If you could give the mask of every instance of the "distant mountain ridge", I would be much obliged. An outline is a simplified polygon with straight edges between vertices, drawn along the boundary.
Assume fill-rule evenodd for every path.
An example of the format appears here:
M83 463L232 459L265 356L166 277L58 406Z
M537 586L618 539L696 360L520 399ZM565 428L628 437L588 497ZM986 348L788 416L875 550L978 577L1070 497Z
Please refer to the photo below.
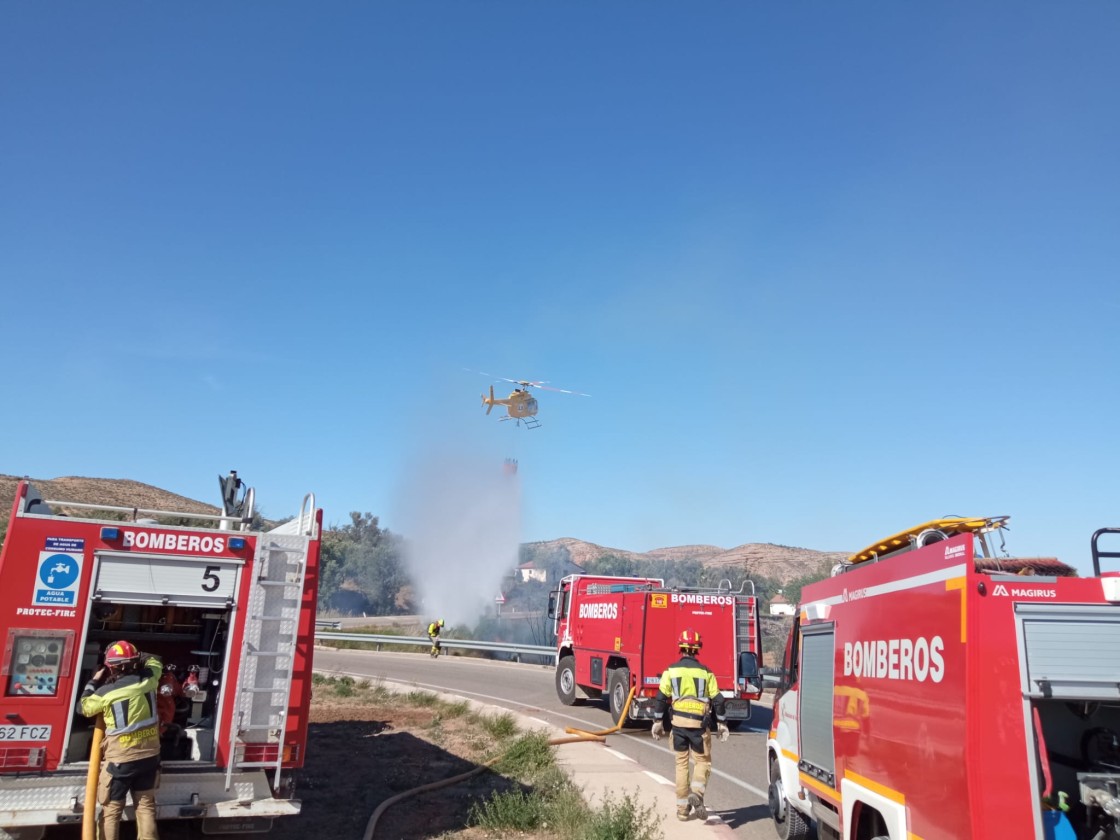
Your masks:
M713 545L689 545L659 548L646 552L637 552L603 546L575 538L566 537L526 544L549 553L563 548L572 561L581 566L604 555L615 555L636 560L696 560L708 567L726 567L730 577L735 578L742 574L766 576L784 583L817 570L825 563L832 565L848 556L847 552L831 552L763 543L748 543L728 549ZM50 479L30 478L31 482L44 498L91 504L102 504L187 513L218 514L220 508L154 486L131 480L67 476ZM20 477L0 474L0 522L8 516Z
M673 561L696 560L706 567L720 568L725 567L732 578L737 572L767 577L784 583L804 575L817 572L823 564L833 565L847 558L851 552L823 551L765 543L747 543L728 549L711 545L693 545L659 548L643 553L607 547L574 538L566 537L553 540L533 542L526 544L545 553L566 550L571 561L582 566L604 555L613 555L635 560L665 559ZM732 585L737 585L738 580L732 580Z

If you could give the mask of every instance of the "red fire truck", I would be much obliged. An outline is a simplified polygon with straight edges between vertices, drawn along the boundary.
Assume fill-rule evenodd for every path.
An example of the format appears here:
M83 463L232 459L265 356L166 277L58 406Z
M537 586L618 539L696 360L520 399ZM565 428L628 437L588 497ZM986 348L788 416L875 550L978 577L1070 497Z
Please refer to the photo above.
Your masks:
M780 838L807 838L814 823L819 837L849 840L1003 840L1009 838L1116 840L1120 801L1120 572L1101 572L1101 558L1120 558L1120 552L1100 552L1097 539L1120 529L1101 529L1090 539L1094 575L1085 578L1057 559L1007 557L1002 536L1007 517L934 520L877 542L838 566L831 578L805 587L788 643L768 741L769 805Z
M0 557L0 617L7 632L0 670L0 837L40 837L46 826L81 822L94 723L80 713L79 698L85 683L100 665L104 648L118 639L129 640L143 652L160 656L167 670L177 666L183 693L161 737L162 771L156 818L201 820L204 833L261 831L277 816L299 813L300 803L292 798L292 772L303 764L307 741L317 577L322 516L309 493L297 518L271 531L252 530L254 495L232 472L223 482L223 514L205 515L43 499L29 482L19 483Z
M681 631L692 628L701 634L703 645L699 660L714 672L726 700L728 723L734 726L750 717L752 700L760 697L760 621L752 583L750 595L730 588L708 589L665 588L662 579L577 575L562 578L558 589L550 593L549 612L557 639L556 689L561 702L569 706L582 699L608 698L608 706L616 723L620 722L631 687L637 687L625 722L655 719L652 701L657 693L662 671L680 657L677 643Z

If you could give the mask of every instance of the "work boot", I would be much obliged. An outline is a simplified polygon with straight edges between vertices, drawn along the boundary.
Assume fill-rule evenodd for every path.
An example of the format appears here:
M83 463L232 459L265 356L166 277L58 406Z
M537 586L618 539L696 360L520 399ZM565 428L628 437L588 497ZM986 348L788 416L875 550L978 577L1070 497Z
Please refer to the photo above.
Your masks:
M691 792L688 797L688 802L692 809L695 816L702 821L707 821L707 811L703 801L702 795L695 792Z
M690 807L687 805L677 806L677 819L681 821L688 821L690 818Z

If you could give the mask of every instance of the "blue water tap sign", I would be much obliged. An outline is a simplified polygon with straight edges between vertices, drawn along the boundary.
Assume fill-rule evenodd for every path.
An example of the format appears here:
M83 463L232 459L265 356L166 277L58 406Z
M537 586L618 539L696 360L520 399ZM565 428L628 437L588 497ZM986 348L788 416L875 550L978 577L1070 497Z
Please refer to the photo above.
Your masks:
M48 551L40 551L39 556L39 564L34 590L33 605L38 606L42 605L72 607L76 605L83 553Z

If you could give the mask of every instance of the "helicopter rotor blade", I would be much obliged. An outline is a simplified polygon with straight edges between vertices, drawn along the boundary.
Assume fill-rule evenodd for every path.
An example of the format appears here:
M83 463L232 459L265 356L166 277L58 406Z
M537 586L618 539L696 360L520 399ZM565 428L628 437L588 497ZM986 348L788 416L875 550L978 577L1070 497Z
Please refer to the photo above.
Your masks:
M545 390L547 390L564 393L572 395L587 396L592 396L585 393L567 389L558 388L541 384L531 383Z
M534 384L532 383L526 383L522 381L494 375L481 371L474 371L468 368L463 369L469 372L474 372L484 376L490 379L502 381L510 383L523 385L528 384Z
M581 396L592 396L589 394L567 389L559 388L548 385L549 380L538 380L534 381L526 380L519 380L505 377L497 376L481 371L473 371L467 367L463 369L469 372L474 372L492 379L506 382L526 388L540 388L540 389Z

